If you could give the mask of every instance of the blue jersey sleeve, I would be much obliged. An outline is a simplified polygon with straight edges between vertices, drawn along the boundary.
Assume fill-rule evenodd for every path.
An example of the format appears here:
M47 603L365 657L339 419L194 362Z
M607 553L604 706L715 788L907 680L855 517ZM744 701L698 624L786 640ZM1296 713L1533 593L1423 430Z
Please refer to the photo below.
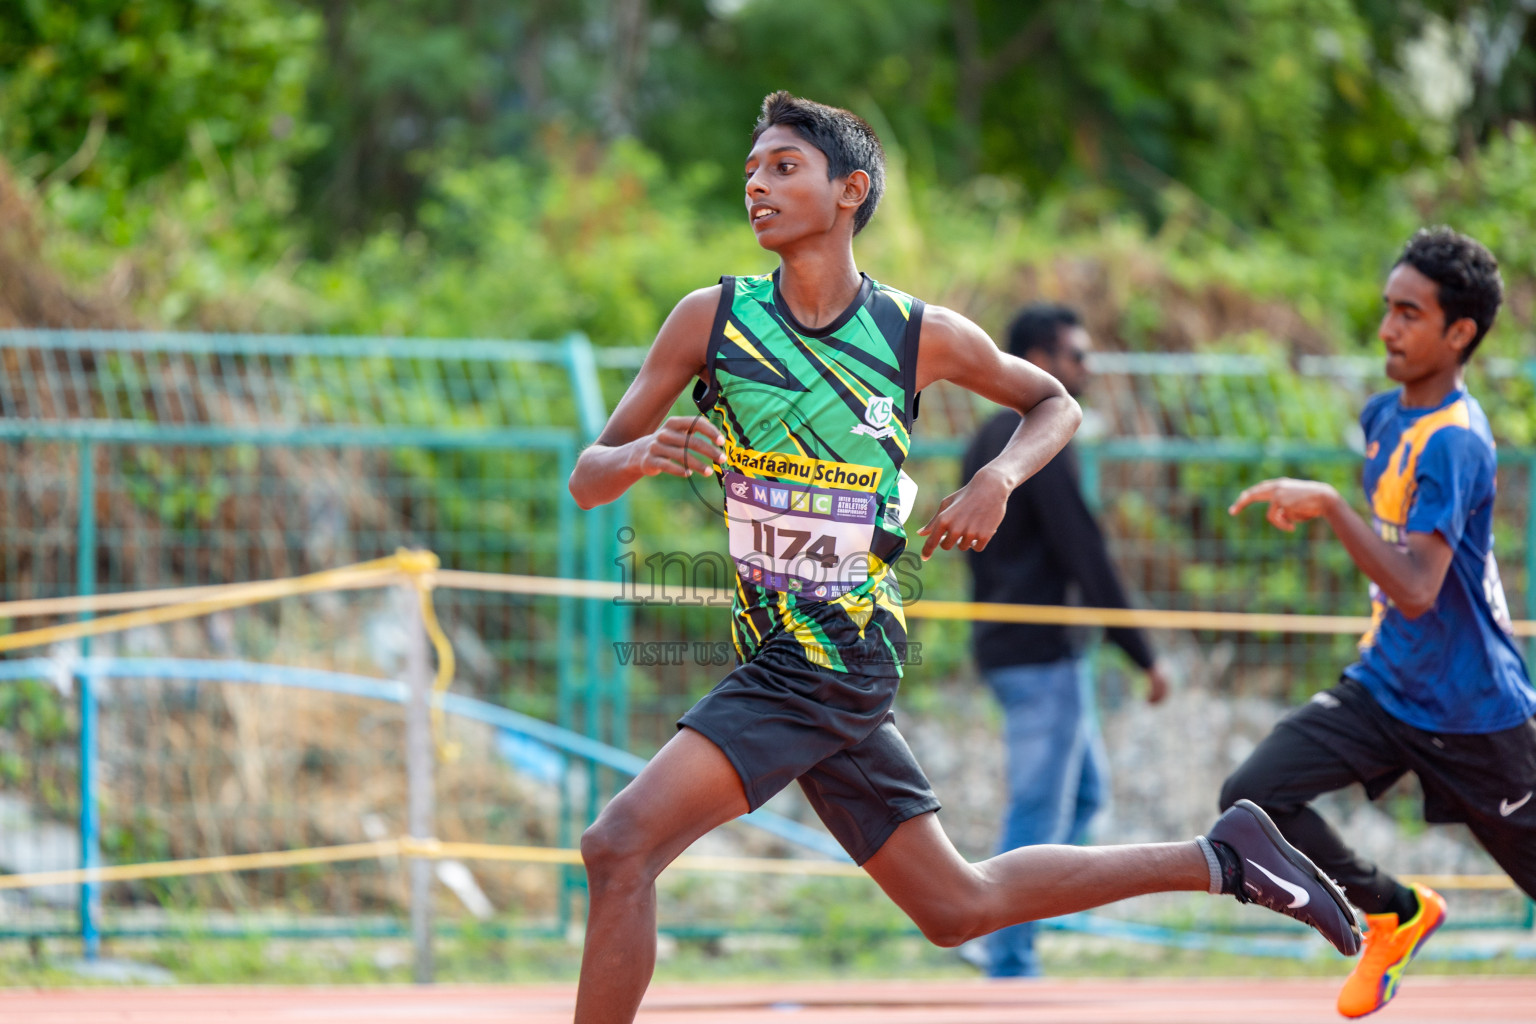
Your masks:
M1453 549L1458 545L1474 512L1493 496L1493 455L1487 443L1469 429L1448 427L1435 432L1426 443L1415 472L1415 493L1405 526L1408 532L1439 533Z

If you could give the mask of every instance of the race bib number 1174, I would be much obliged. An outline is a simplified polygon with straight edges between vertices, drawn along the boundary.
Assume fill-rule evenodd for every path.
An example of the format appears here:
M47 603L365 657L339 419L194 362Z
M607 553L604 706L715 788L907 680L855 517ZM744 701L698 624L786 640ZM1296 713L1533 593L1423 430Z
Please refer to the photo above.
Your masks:
M873 539L878 499L873 492L818 488L752 479L729 471L724 478L731 555L743 579L766 588L818 600L833 599L863 584L868 578L870 545Z

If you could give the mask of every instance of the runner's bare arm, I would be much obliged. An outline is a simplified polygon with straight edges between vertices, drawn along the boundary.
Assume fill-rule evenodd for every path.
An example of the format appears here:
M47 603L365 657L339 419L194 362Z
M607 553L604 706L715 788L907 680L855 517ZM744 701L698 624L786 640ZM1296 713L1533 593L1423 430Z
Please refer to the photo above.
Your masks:
M1326 520L1343 544L1354 562L1410 620L1433 608L1453 558L1453 548L1437 533L1406 533L1406 552L1381 538L1331 485L1317 481L1277 478L1260 482L1242 491L1228 511L1234 515L1252 503L1268 503L1266 519L1281 530L1293 531L1297 523L1320 517Z
M1055 378L1028 362L1000 350L983 330L966 318L943 307L929 305L923 317L915 385L920 390L936 380L948 380L995 403L1018 411L1025 418L999 455L980 469L966 486L944 498L933 518L917 532L927 538L921 557L930 558L935 547L984 549L1003 518L1010 492L1045 465L1067 444L1082 418L1080 407Z
M680 301L663 324L638 373L610 417L598 440L579 455L568 485L579 507L587 509L616 500L641 478L664 473L683 477L696 471L710 474L712 465L724 461L719 446L725 442L714 426L701 416L666 416L668 411L692 379L705 373L708 341L722 286L718 285L694 291Z

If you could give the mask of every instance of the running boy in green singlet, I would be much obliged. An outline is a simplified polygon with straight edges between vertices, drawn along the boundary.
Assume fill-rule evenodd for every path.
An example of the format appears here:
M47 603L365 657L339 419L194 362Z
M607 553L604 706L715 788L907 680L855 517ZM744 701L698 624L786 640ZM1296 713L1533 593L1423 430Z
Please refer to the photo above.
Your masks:
M921 389L947 379L1024 417L1005 449L919 528L925 560L938 548L984 550L1002 518L1010 492L1065 446L1082 414L1054 377L1002 351L967 318L878 284L857 271L851 239L871 219L884 186L884 156L874 132L854 114L780 93L766 97L744 166L746 214L760 244L781 259L773 274L731 279L689 294L673 310L596 444L581 453L569 489L583 509L615 500L641 478L661 474L719 476L737 579L732 632L741 664L681 719L677 733L581 838L591 900L576 1011L577 1024L632 1021L651 977L655 956L655 878L700 835L757 807L792 781L798 781L831 833L935 944L952 946L1011 924L1070 913L1145 893L1184 890L1231 894L1305 921L1347 955L1358 951L1359 933L1344 896L1251 805L1241 801L1196 841L1116 847L1028 846L973 865L960 856L936 821L938 802L891 715L906 632L892 565L906 544L901 473ZM692 382L700 417L667 417L672 404Z

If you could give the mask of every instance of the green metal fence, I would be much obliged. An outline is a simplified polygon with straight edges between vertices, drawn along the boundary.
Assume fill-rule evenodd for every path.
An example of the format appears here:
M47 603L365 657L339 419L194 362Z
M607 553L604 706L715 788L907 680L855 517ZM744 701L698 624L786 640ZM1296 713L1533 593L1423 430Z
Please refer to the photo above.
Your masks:
M454 568L551 576L606 577L614 559L614 507L583 514L567 497L564 484L579 450L603 422L590 344L578 335L554 343L0 331L0 600L244 581L294 575L389 554L401 546L430 548ZM357 841L382 828L397 834L398 717L336 696L157 680L106 681L83 668L90 656L242 659L390 676L404 657L390 594L291 600L186 626L134 632L46 652L55 666L47 676L0 684L0 772L9 795L10 869L61 866L57 839L69 826L87 864ZM626 634L627 611L611 604L443 591L437 605L460 657L456 691L624 745L625 688L607 640ZM274 928L355 927L358 915L399 915L389 866L363 865L323 878L296 871L153 886L114 886L104 909L88 889L79 926L92 947L97 933L149 928L145 908L217 907ZM508 793L510 768L488 733L474 747L502 767L490 776L467 764L444 770L454 812L444 831L466 840L571 844L608 782L592 770L546 807ZM35 935L69 930L60 893L7 905L1 930ZM563 898L533 899L532 908L564 917L579 878L566 871Z
M1388 387L1376 359L1304 359L1298 366L1267 356L1096 353L1094 382L1084 400L1089 415L1077 443L1085 488L1098 508L1113 554L1137 604L1161 609L1363 615L1370 611L1365 580L1329 531L1317 524L1288 535L1274 529L1255 511L1234 520L1225 510L1241 488L1270 475L1326 478L1361 509L1359 409L1370 394ZM1186 682L1236 706L1263 705L1271 716L1332 684L1355 655L1355 636L1157 632L1153 644L1174 660ZM1515 615L1536 618L1536 479L1531 429L1536 406L1530 399L1536 364L1492 361L1472 368L1469 386L1488 412L1501 445L1496 548ZM919 520L959 483L959 456L991 408L959 390L939 384L925 392L907 470L920 482ZM645 525L630 548L642 573L659 554L705 549L720 532L689 484L658 478L631 491L633 515ZM974 677L964 622L914 621L910 630L922 663L911 666L902 684L905 711L942 715ZM631 666L632 734L644 750L670 736L675 718L717 680L723 668L687 655L667 663ZM728 634L724 609L637 608L634 637L705 649ZM1189 822L1155 800L1120 815L1154 838L1205 826L1221 778L1244 750L1237 736L1208 737L1230 760L1208 768ZM985 856L995 840L997 810L967 793L940 790L946 798L945 825L967 854ZM1133 711L1138 680L1119 653L1100 647L1096 654L1101 700L1111 718ZM969 599L965 559L952 554L905 566L929 598ZM1531 906L1516 897L1493 898L1480 917L1470 896L1457 911L1462 920L1530 922ZM604 399L616 402L643 351L604 350ZM1421 813L1411 781L1383 804L1411 830ZM1174 728L1199 736L1206 723L1181 719ZM1120 761L1116 774L1139 771ZM795 813L810 816L789 794Z
M1089 415L1077 442L1085 490L1099 509L1117 562L1137 601L1149 608L1368 615L1366 583L1337 542L1321 527L1282 535L1254 513L1233 520L1225 508L1244 486L1270 475L1326 478L1361 506L1358 412L1368 395L1387 386L1374 359L1305 359L1295 368L1277 357L1096 353L1094 381L1084 401ZM1535 449L1529 444L1536 406L1530 399L1536 364L1492 361L1474 370L1469 386L1488 412L1501 442L1496 545L1512 610L1536 618L1536 516ZM1354 637L1205 635L1162 638L1195 644L1222 662L1217 685L1225 692L1295 699L1330 684L1353 656ZM919 517L959 484L959 460L972 433L992 411L965 392L940 384L925 393L907 469L920 483ZM634 514L648 523L632 547L641 571L659 552L699 550L713 525L687 483L646 480L632 495ZM684 664L636 667L632 674L636 736L659 741L678 712L717 677L718 668L687 659ZM906 683L908 690L969 672L965 623L924 622L913 625L924 665ZM637 610L636 636L706 642L726 635L721 609ZM970 586L962 558L940 558L907 566L929 598L968 599ZM616 402L643 350L605 350L604 398Z
M564 493L571 465L637 369L643 350L593 347L577 336L554 343L0 331L0 599L283 577L422 545L452 568L611 580L625 571L680 573L668 555L718 548L723 530L691 480L644 480L624 502L583 514ZM285 600L272 608L44 652L46 664L0 682L0 814L26 815L33 866L72 866L79 858L127 861L360 840L398 830L400 717L353 696L180 680L167 674L109 679L86 658L226 659L390 677L401 658L390 597ZM1098 503L1118 561L1140 603L1159 608L1363 613L1364 581L1321 530L1281 536L1253 516L1232 522L1224 508L1240 486L1271 473L1322 475L1353 494L1359 457L1351 447L1354 415L1376 379L1374 362L1315 361L1295 367L1268 358L1100 354L1080 449L1085 485ZM673 733L676 716L725 672L726 609L442 592L437 603L460 659L455 690L647 756ZM180 912L197 912L198 926L301 934L398 932L405 899L398 864L113 888L77 923L72 892L0 904L0 934L116 934L175 927ZM566 846L621 777L491 725L455 726L468 754L439 771L442 838ZM1502 440L1498 548L1513 608L1535 616L1531 366L1492 363L1473 380ZM1181 648L1220 694L1293 700L1328 683L1351 656L1352 638L1162 634L1158 644ZM910 470L923 486L919 515L957 484L957 458L986 409L942 385L926 393ZM581 883L577 872L476 866L475 876L498 908L515 907L517 924L564 930ZM784 882L763 887L765 921L730 910L734 889L687 882L688 919L666 922L682 933L793 925L823 890ZM964 623L916 622L921 657L904 686L911 703L970 676ZM964 561L954 556L911 567L928 597L967 598ZM1124 698L1124 674L1110 657L1102 677L1110 707ZM75 847L71 863L33 863L62 842ZM634 658L647 640L678 657ZM9 850L0 828L0 870Z

